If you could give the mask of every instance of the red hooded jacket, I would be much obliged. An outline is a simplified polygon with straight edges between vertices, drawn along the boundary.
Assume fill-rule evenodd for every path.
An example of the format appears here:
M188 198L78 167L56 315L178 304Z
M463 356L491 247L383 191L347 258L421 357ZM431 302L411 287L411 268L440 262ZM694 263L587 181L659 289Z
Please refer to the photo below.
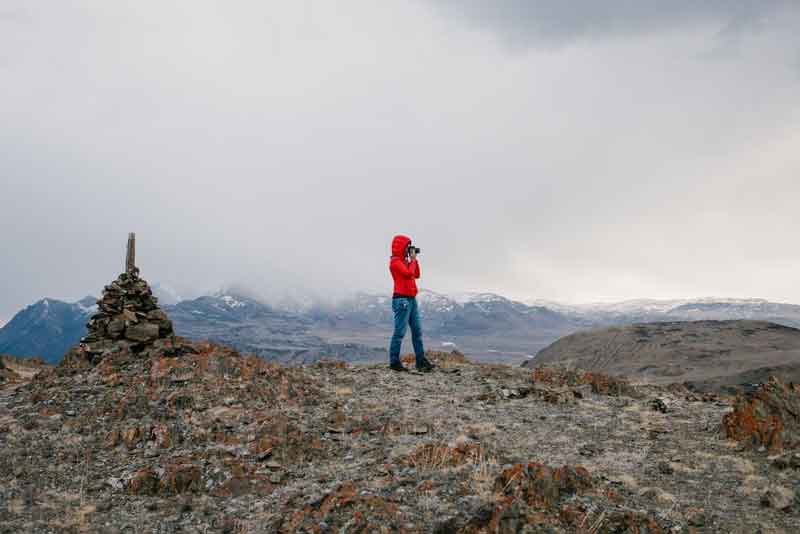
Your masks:
M420 269L417 260L406 261L405 253L407 246L411 243L411 239L403 235L399 235L394 237L391 248L392 254L389 267L394 281L394 296L416 297L418 291L415 280L420 277Z

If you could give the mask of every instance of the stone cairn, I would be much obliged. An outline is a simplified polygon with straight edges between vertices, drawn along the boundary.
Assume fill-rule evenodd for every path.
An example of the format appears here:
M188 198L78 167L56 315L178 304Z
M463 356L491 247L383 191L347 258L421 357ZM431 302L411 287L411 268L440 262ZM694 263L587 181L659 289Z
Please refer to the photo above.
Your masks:
M152 349L167 352L175 348L176 344L172 323L167 314L158 307L157 300L147 282L139 276L139 270L134 266L135 250L135 235L130 233L126 261L126 271L104 288L102 296L97 302L98 312L92 316L87 324L88 333L81 341L79 345L73 348L65 355L64 361L67 366L80 366L85 363L96 364L107 354L128 351L139 354L148 352Z

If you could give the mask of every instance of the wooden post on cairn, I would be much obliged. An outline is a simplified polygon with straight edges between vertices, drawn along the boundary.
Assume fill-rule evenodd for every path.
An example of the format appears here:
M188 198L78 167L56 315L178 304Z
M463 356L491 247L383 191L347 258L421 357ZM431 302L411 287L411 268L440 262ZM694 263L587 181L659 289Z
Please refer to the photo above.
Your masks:
M126 259L126 273L131 273L136 270L135 263L135 233L129 233L128 237Z

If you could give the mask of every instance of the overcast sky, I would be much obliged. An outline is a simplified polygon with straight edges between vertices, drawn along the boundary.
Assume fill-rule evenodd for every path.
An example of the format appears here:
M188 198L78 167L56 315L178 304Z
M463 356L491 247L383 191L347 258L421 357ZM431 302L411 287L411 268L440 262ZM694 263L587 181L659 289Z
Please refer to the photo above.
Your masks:
M126 232L137 231L139 264L144 277L191 295L234 282L270 295L282 291L336 294L349 290L390 291L387 267L390 239L405 232L423 249L423 286L437 291L494 291L513 297L583 302L645 297L748 296L800 303L800 3L793 1L527 0L279 1L88 1L0 0L0 321L43 296L73 300L98 291L122 270Z

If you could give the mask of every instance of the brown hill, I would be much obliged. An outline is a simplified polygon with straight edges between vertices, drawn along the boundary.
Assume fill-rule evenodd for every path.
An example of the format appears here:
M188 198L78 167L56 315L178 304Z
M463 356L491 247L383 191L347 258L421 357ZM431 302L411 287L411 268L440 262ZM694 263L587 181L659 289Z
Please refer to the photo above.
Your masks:
M738 320L653 323L580 332L564 337L539 352L534 360L524 363L526 367L556 364L626 376L633 380L654 383L684 382L700 390L728 391L736 388L766 381L771 374L788 381L800 381L800 330L767 322Z

